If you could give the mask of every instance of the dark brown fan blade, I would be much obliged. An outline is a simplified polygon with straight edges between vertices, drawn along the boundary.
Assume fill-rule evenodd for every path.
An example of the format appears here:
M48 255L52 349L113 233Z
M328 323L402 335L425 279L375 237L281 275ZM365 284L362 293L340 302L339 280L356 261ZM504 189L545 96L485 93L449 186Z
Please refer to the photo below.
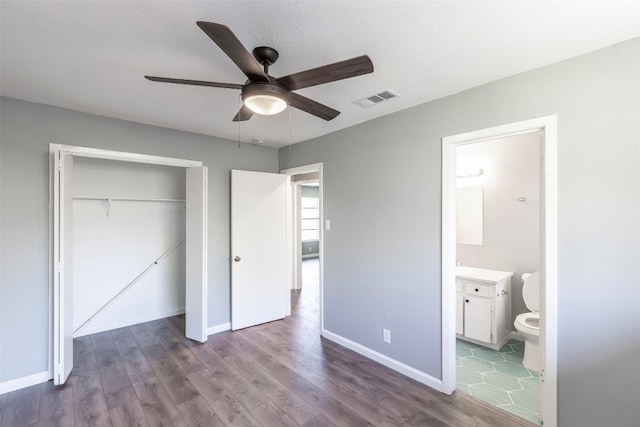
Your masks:
M245 105L244 104L233 119L234 122L241 121L246 121L250 119L253 116L254 112Z
M233 33L227 26L210 22L198 21L197 24L225 53L241 70L250 80L260 82L268 82L269 80L262 67L246 49Z
M308 113L328 121L332 120L340 114L340 112L310 99L292 92L289 92L289 105Z
M241 84L222 83L196 80L182 79L169 78L152 76L145 76L145 78L151 81L160 82L182 84L200 86L205 86L221 88L238 89L242 89L243 85Z
M278 82L290 90L295 90L308 87L367 74L373 72L373 65L370 59L366 54L358 57L308 70L282 77L277 79Z

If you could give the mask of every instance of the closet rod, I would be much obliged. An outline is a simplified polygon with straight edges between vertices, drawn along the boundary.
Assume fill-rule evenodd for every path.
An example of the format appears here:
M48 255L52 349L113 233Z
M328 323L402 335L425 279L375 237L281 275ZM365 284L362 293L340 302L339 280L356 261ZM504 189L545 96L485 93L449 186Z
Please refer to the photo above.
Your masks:
M153 198L134 198L112 197L107 197L85 196L74 196L73 199L78 200L102 200L109 201L107 200L116 201L133 201L154 202L185 202L185 199L175 199Z

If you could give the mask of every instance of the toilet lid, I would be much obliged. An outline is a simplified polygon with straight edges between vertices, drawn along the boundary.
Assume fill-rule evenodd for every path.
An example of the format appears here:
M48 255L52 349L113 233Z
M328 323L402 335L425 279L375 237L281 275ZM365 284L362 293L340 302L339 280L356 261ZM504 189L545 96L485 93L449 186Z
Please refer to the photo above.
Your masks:
M539 293L539 272L535 271L524 283L522 289L523 299L528 309L533 312L539 312L540 305L539 307L540 300Z

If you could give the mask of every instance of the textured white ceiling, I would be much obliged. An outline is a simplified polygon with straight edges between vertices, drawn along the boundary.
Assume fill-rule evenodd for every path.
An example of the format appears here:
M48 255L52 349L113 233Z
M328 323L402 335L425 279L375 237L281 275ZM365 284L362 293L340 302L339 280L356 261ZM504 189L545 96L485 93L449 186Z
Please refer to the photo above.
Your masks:
M0 91L1 95L112 117L237 140L263 139L266 145L281 146L318 136L479 85L640 36L640 1L589 1L200 1L196 2L132 1L73 2L60 1L36 2L0 1L1 60ZM280 59L269 71L277 77L368 53L374 64L375 73L297 91L343 113L330 123L294 109L271 117L256 116L239 126L231 120L240 106L239 91L233 90L146 82L144 74L242 84L246 78L224 54L194 23L198 20L217 22L229 26L249 51L260 45L272 46L280 52ZM351 102L386 89L396 91L400 97L365 110Z

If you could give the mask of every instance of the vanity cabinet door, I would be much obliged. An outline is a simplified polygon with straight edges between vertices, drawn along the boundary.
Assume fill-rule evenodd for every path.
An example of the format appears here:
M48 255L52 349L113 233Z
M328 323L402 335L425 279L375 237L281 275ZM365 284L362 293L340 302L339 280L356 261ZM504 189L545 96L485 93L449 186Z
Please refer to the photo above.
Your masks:
M464 324L464 335L469 338L489 343L492 342L491 330L492 324L492 306L491 299L472 295L465 295Z

